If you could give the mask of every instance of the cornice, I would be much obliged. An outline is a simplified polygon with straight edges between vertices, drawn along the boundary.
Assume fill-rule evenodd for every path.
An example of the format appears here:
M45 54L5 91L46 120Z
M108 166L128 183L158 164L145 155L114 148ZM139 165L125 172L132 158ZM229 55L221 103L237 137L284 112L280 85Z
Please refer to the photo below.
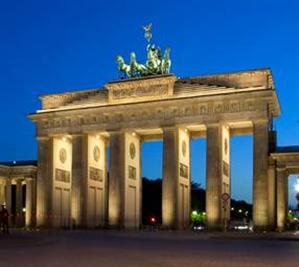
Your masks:
M20 166L10 166L0 165L0 176L6 177L7 178L26 177L31 176L29 177L36 178L37 172L37 166L30 165Z
M273 99L271 104L274 116L279 115L280 111L279 103L276 95L271 72L269 68L260 69L199 76L185 78L181 79L172 74L168 75L151 76L142 78L128 79L109 82L101 89L92 89L80 91L76 91L59 94L46 95L39 97L42 101L42 109L38 113L64 110L79 109L97 106L107 106L117 104L159 100L159 94L161 94L160 98L165 99L192 97L202 97L205 95L235 93L240 93L244 91L254 91L271 89L274 93ZM193 89L189 92L184 89L184 86L192 86ZM33 118L34 114L30 114L29 119ZM116 100L112 99L114 93ZM173 94L174 90L176 90L176 94ZM181 89L177 88L178 84Z

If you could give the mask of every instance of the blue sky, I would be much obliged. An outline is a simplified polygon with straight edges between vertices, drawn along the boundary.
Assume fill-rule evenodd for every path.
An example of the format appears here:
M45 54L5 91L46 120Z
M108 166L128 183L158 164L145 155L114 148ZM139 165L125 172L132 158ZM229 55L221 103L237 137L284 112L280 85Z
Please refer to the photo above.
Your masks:
M135 51L140 59L145 57L145 41L140 27L149 22L153 22L153 41L163 48L171 46L172 72L181 77L265 67L271 67L283 114L275 122L275 126L278 131L278 145L299 144L299 1L295 0L208 1L82 1L32 0L6 1L0 0L0 107L2 114L0 137L0 160L36 159L36 143L34 139L34 126L25 116L39 107L38 95L102 86L106 82L117 78L117 70L114 58L118 53L128 58L129 51ZM252 137L242 137L232 139L232 172L233 194L236 198L244 198L250 201L252 174ZM144 144L143 174L152 178L161 176L161 143ZM205 140L195 140L192 144L192 176L204 185Z

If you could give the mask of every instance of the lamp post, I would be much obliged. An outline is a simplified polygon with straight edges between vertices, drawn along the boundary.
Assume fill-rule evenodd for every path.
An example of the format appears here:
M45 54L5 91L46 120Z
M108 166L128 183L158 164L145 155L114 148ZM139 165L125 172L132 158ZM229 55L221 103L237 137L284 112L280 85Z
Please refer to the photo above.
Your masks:
M295 185L296 196L297 202L297 210L299 210L299 177L298 175L297 181Z
M294 187L296 194L296 196L295 196L297 200L297 206L295 210L295 216L296 224L295 228L297 232L298 230L298 222L299 206L299 175L297 178L297 181Z

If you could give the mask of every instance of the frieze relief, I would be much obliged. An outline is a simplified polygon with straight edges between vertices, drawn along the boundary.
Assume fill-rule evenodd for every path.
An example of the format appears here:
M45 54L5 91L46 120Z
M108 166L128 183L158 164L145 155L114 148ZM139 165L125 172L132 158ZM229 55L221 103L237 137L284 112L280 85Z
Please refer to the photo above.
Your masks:
M101 112L103 113L76 117L70 119L60 118L51 119L48 121L44 120L38 123L40 131L50 129L73 128L77 129L81 126L102 124L104 128L107 124L124 123L143 121L166 120L181 118L186 118L194 116L211 116L221 114L247 112L253 112L260 109L260 104L253 100L237 101L217 102L183 105L169 105L164 107L143 109L134 109L126 111L126 113L121 113L120 111L106 112Z
M168 86L166 85L155 85L157 86L149 87L141 87L125 89L121 89L111 90L111 98L115 100L118 99L134 98L139 97L158 96L168 96Z
M174 83L177 78L172 75L167 75L159 78L157 77L154 79L143 79L131 80L122 81L114 83L114 82L106 84L105 86L108 91L108 103L123 103L140 101L149 100L154 100L159 99L166 98L173 95L173 91Z

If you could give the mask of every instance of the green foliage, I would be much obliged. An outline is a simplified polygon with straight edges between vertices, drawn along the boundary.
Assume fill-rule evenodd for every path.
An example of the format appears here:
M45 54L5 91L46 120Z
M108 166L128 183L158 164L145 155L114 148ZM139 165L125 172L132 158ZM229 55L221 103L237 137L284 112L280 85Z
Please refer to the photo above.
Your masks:
M288 215L289 216L287 216L289 221L291 221L295 219L295 213L291 210L289 210Z
M192 210L191 216L191 220L192 224L197 224L204 223L206 220L206 214L205 212L201 212L194 210L193 212Z

